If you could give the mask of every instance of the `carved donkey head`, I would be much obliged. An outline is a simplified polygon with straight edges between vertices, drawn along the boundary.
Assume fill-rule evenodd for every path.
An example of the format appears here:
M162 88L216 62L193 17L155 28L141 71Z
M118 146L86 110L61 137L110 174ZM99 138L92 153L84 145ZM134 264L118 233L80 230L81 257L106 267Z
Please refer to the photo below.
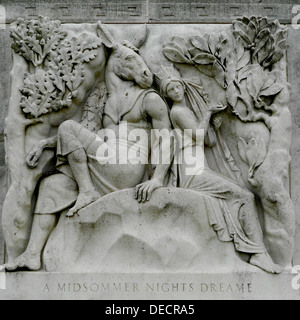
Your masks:
M123 80L133 81L143 89L150 88L153 82L153 75L143 59L139 54L138 48L142 46L146 38L147 34L147 29L143 30L139 35L140 36L134 38L132 42L126 41L122 43L118 43L112 36L105 26L99 22L97 26L97 31L98 35L102 40L104 45L112 50L112 52L110 56L107 64L107 68L108 72L113 72L117 76Z

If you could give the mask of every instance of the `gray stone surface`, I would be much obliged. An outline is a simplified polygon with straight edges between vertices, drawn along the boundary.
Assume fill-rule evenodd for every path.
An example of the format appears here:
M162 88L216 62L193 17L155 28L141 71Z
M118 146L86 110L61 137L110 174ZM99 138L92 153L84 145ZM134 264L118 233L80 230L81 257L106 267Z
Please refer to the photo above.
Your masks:
M300 93L299 89L300 85L300 61L299 57L300 47L300 30L296 30L290 27L289 34L289 39L290 47L288 51L288 73L289 81L291 84L291 104L290 106L293 117L293 135L291 155L292 155L291 170L291 195L297 210L297 228L298 232L296 232L295 265L300 265L300 245L299 247L300 239L300 217L299 213L300 203L300 192L299 194L300 186L300 161L299 163L300 155L300 112L299 105Z
M2 213L2 205L5 197L6 191L6 172L5 161L4 138L4 120L7 114L8 107L9 101L9 95L10 89L9 87L10 79L9 75L11 66L11 59L10 38L7 30L0 30L0 39L1 43L0 50L0 55L1 59L0 64L0 71L3 76L1 77L0 82L0 99L1 103L0 110L0 186L0 209ZM0 232L0 262L3 262L4 256L4 243L2 233L2 229Z
M300 30L296 30L290 26L291 20L296 14L291 12L293 7L298 4L296 0L284 1L236 1L228 2L207 0L203 1L158 1L154 0L142 1L101 1L77 1L6 1L2 0L0 4L6 8L7 18L7 23L14 22L18 17L35 18L40 15L60 20L64 23L77 23L102 21L108 23L144 23L155 24L202 23L209 24L213 23L230 24L234 18L244 15L260 15L279 19L281 23L289 25L288 73L288 80L291 84L291 110L293 118L293 139L291 151L292 161L290 169L290 176L289 187L291 196L296 208L297 218L294 265L300 265L300 218L299 214L300 202L300 168L299 164L300 154L300 113L298 104L300 100L300 61L299 57L300 47ZM253 273L249 279L243 279L243 275L230 276L226 283L234 285L244 283L246 288L248 283L251 283L251 291L228 293L224 294L223 287L224 278L221 274L211 275L190 275L182 275L177 278L173 275L155 276L136 275L139 288L145 288L149 282L157 282L161 288L157 291L141 289L139 293L130 291L128 296L134 298L148 298L183 299L187 298L196 299L228 299L232 298L255 299L264 298L279 299L299 299L299 292L291 288L292 275L287 274L274 278ZM103 299L103 294L95 283L114 283L118 281L124 285L131 280L125 276L117 275L94 275L36 274L29 273L25 274L7 274L7 292L0 291L0 299L27 299L24 287L28 287L34 277L38 279L32 298L56 299L59 290L59 299ZM9 85L9 75L11 67L11 58L10 39L7 30L0 30L0 70L1 74L0 89L0 213L6 189L6 185L3 136L4 120L7 113L10 92ZM195 288L190 292L162 292L161 285L174 282L193 283ZM0 265L4 259L4 243L0 224ZM108 294L113 298L123 298L127 291L123 289L116 294L112 289ZM217 293L210 287L206 292L206 285L216 284L220 289ZM195 276L200 280L194 283ZM20 288L16 296L16 288ZM267 284L262 287L261 283Z
M255 63L255 55L241 42L235 42L235 50L230 58L232 37L238 33L247 34L253 24L258 35L268 21L253 17L252 21L234 23L235 33L227 26L226 33L227 43L217 36L222 26L177 25L151 25L143 50L145 57L136 51L146 40L146 27L138 28L131 45L119 43L124 39L130 39L131 32L118 39L106 25L98 23L95 31L88 25L66 25L67 30L76 30L80 39L88 34L79 34L80 28L90 32L90 42L75 50L66 39L70 34L62 30L59 34L64 40L50 52L30 54L31 48L26 51L19 40L21 32L32 32L23 41L34 41L33 27L22 19L13 25L14 49L26 59L14 54L10 111L6 121L8 159L11 181L3 212L3 220L8 260L7 270L14 270L24 267L37 271L41 268L41 256L49 235L56 232L53 214L68 208L67 217L72 217L100 197L113 193L102 200L113 203L118 194L114 191L136 187L138 203L151 199L152 191L163 186L171 163L157 164L151 178L144 180L147 167L141 166L99 163L98 152L104 145L99 139L105 130L94 133L73 118L81 109L87 95L104 72L105 55L103 46L113 49L107 59L104 83L109 93L103 112L103 129L121 131L121 120L126 121L126 134L133 128L141 128L148 138L151 129L171 129L171 121L180 142L185 129L198 128L207 132L212 123L216 149L213 158L219 166L207 165L203 152L197 155L197 162L203 160L204 172L188 175L190 159L178 164L177 186L209 195L211 200L199 201L206 206L199 211L209 218L198 225L200 231L203 227L213 234L211 225L222 241L214 244L220 249L222 242L233 241L236 251L250 254L249 263L271 273L278 273L291 266L294 237L294 211L289 196L282 183L288 168L291 123L288 101L284 55L277 47L278 58L269 61L275 70L270 73L262 62L274 53L254 43L256 33L249 35L249 40L257 49L259 60ZM159 270L165 270L165 265L158 262L169 253L158 254L152 225L147 221L140 224L149 229L149 237L146 241L120 230L117 222L111 226L119 237L97 242L101 253L105 245L118 248L111 254L114 262L124 247L143 247L146 259L153 256ZM60 162L66 155L80 191L68 194L70 183L65 186L67 176L60 175L43 179L38 192L32 230L31 228L33 196L46 164L39 160L45 148L56 148ZM179 195L172 200L154 199L152 211L166 214L167 221L175 214L185 213L184 220L191 229L194 223L188 220L190 210L183 197L181 206L175 202ZM253 194L245 188L236 171L243 162L248 165L246 179L255 188L262 201L267 245L263 241L263 233L257 217L258 213ZM287 40L284 26L272 23L273 39L285 46ZM70 243L89 243L98 235L90 233L91 239L84 239L81 229L69 233ZM72 76L62 62L74 64L75 56L82 64L81 78ZM252 99L253 103L247 105L249 116L244 118L238 110L238 88L242 93L241 99ZM226 110L231 119L223 117L223 133L217 133L219 127L210 119ZM45 73L48 64L52 69L54 62L57 70L64 73L63 82L67 82L66 86L60 86L55 77L56 73ZM170 99L170 118L164 99L152 88L153 74L160 93ZM87 256L74 264L86 270L85 261L92 259L91 250L84 245ZM171 62L180 63L187 69L181 73L166 67ZM72 247L56 255L65 257L84 250ZM74 85L68 103L55 94L67 94L66 88ZM179 149L204 147L204 141L194 141ZM105 212L113 216L122 209L121 204L107 208ZM183 251L176 238L170 240L172 251ZM43 28L54 23L42 17L35 23ZM24 113L43 120L41 125L36 125L36 120L24 120ZM58 248L55 244L55 250L45 249L51 253L42 262L53 260ZM28 62L39 68L34 74L26 73ZM123 201L133 207L138 204L133 196ZM132 209L134 214L130 220L134 224L141 209ZM201 65L211 65L213 72L205 74ZM66 46L72 53L72 59L61 54ZM197 231L192 238L198 248L209 246L197 242ZM226 58L233 67L230 72L224 72ZM113 107L116 101L123 101L125 95L128 105L118 104L116 111ZM45 102L39 99L39 92L52 97ZM125 137L116 136L113 143L122 144ZM205 39L198 35L209 32L216 36ZM174 263L175 271L186 258L183 257ZM228 148L226 142L228 136L236 141ZM146 145L138 146L148 154L149 150L147 137ZM263 136L260 120L264 121L267 134ZM205 93L214 80L215 91ZM271 105L263 104L262 96L269 98ZM237 153L235 167L230 149ZM95 228L92 224L84 231L87 235ZM222 42L222 53L217 53L217 44ZM235 52L242 53L248 60L241 60ZM59 103L66 108L51 109ZM129 217L128 208L120 215ZM100 259L96 264L99 268L105 262ZM188 263L198 259L196 252ZM45 87L40 85L40 76L46 83ZM98 207L91 206L88 216ZM198 54L200 46L207 54ZM42 65L46 55L50 63ZM267 112L255 112L254 106ZM22 114L18 95L23 95L21 102ZM51 28L49 33L54 37L55 31ZM25 81L19 76L25 72ZM129 141L126 148L134 147ZM109 247L104 260L111 252ZM280 61L282 68L274 64ZM74 67L78 75L78 63ZM186 103L190 101L192 112ZM52 130L54 137L47 136ZM174 156L179 160L183 154ZM96 140L87 146L87 141ZM175 191L184 194L184 189ZM191 211L196 211L196 202ZM43 46L41 40L36 46ZM230 130L234 123L236 130ZM248 145L249 133L252 139ZM64 205L63 199L70 199ZM132 226L127 220L125 226ZM270 30L264 37L268 39ZM202 114L197 120L196 114ZM230 260L235 265L233 256ZM131 250L129 256L136 250Z
M238 257L231 242L221 242L213 229L204 227L210 224L206 206L207 197L190 190L170 189L163 189L155 192L151 202L142 204L132 202L134 195L134 190L125 190L106 196L80 212L80 216L68 220L63 214L55 231L51 236L45 249L44 258L46 270L52 272L80 272L84 269L87 273L100 271L106 273L155 273L159 272L204 273L202 274L220 272L231 274L237 272L260 272L258 268L250 265ZM103 244L100 251L98 246L99 243Z
M100 19L104 22L123 22L136 23L140 22L155 23L182 23L186 22L217 23L231 23L232 19L239 16L244 15L250 16L255 15L267 16L271 18L278 18L282 22L289 23L293 15L292 10L293 6L298 2L295 0L276 1L270 0L261 1L259 0L225 1L207 0L203 1L195 0L187 0L183 1L177 0L168 1L164 0L130 0L126 1L116 0L106 0L101 2L94 0L88 0L84 2L76 0L63 1L55 0L50 2L46 0L41 1L15 0L17 1L3 0L0 3L7 9L7 21L11 22L20 17L35 18L39 15L48 16L52 19L58 19L64 22L94 22Z
M57 19L63 22L84 22L88 21L95 22L101 19L102 21L109 22L129 22L133 23L144 22L147 20L147 11L148 9L146 0L138 0L120 1L122 0L104 1L88 0L84 2L80 1L62 1L58 0L52 1L24 1L1 1L1 5L6 6L7 16L7 21L10 22L15 21L18 17L36 18L40 15L47 16L52 19Z
M276 18L283 22L289 22L290 20L292 9L295 1L291 0L282 2L278 0L274 1L249 1L245 0L239 1L216 1L212 0L204 1L196 1L192 0L184 1L177 0L173 1L149 0L150 22L162 23L162 22L166 23L170 22L175 23L179 21L181 22L222 23L230 23L235 18L243 15L248 16L254 15L267 16L271 18Z
M3 204L6 193L6 171L4 167L2 170L1 168L0 179L0 189L1 187L0 196L0 209L2 213L2 204ZM1 264L4 263L4 243L2 227L2 221L0 221L0 229L1 227L0 236L0 262Z
M0 290L0 300L12 300L16 299L25 300L37 299L44 300L149 300L226 300L300 300L299 290L293 290L291 284L295 275L287 274L276 277L254 273L250 274L238 273L229 275L219 274L175 273L155 274L124 274L50 273L39 273L22 272L14 274L6 273L6 290ZM30 287L30 295L27 294Z

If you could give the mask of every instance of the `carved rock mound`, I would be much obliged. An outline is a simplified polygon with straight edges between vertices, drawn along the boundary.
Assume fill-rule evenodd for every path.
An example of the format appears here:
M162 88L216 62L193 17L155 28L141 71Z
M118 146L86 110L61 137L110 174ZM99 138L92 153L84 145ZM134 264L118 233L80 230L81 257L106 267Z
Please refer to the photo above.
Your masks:
M110 194L84 209L74 219L69 219L63 214L55 230L50 237L44 253L44 263L47 271L75 272L189 272L220 272L245 271L251 269L259 270L244 262L236 253L232 242L222 242L217 238L217 234L209 224L208 217L204 202L205 196L195 191L180 189L166 189L157 190L153 195L153 199L145 204L140 204L134 200L134 190L125 190Z

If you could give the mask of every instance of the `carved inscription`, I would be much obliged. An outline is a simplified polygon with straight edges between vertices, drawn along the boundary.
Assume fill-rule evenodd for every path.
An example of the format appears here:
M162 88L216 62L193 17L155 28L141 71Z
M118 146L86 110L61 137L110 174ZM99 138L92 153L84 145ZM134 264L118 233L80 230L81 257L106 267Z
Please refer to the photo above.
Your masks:
M253 284L245 282L236 283L220 282L183 283L171 283L167 282L157 283L117 283L83 282L60 282L56 283L47 283L42 286L42 293L76 294L96 294L100 296L111 293L120 294L158 293L161 294L171 294L182 293L191 294L196 293L205 295L208 294L253 294Z

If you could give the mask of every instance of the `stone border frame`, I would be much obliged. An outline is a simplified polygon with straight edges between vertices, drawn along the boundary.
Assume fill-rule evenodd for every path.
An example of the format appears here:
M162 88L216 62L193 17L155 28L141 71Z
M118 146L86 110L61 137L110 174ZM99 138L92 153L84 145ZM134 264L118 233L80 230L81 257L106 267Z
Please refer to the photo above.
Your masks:
M296 208L296 213L300 207L299 183L300 179L299 161L300 153L300 141L298 137L300 133L300 113L298 109L300 78L300 63L298 55L300 48L300 31L292 27L292 20L296 15L293 11L293 7L297 4L295 0L275 1L267 0L263 3L254 3L248 4L246 0L229 3L207 0L203 1L187 0L183 2L178 0L173 1L153 0L129 0L125 2L120 0L108 0L101 2L94 0L86 1L84 5L78 1L57 1L51 2L43 0L35 1L17 1L1 0L0 5L6 9L6 22L0 31L0 68L2 76L0 80L0 100L2 104L0 110L0 212L5 194L6 176L4 142L3 132L4 128L4 120L8 109L9 93L9 79L11 60L10 38L7 26L19 17L32 18L42 15L61 20L62 23L70 23L95 22L100 19L106 23L147 23L151 24L176 23L208 23L229 24L235 17L243 15L264 15L270 18L278 18L280 22L289 26L289 39L290 47L288 51L288 80L291 85L291 103L290 107L293 117L293 140L291 153L292 159L290 174L290 192ZM0 263L4 263L4 244L2 238L0 225ZM300 264L300 246L295 246L294 265ZM300 243L300 232L296 232L295 244ZM200 14L187 15L193 7ZM297 230L300 230L300 217L297 215ZM217 12L222 12L222 19L217 18Z

